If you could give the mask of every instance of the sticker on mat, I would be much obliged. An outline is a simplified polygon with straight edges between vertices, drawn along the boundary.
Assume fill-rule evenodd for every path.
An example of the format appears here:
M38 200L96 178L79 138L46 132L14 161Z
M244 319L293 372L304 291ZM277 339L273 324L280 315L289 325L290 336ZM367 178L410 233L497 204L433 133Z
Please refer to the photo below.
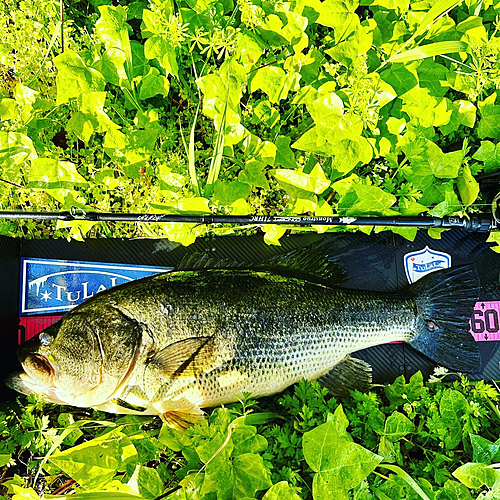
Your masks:
M404 265L407 278L409 283L413 283L428 274L437 270L451 267L451 257L448 253L432 250L427 245L424 249L417 251L405 254L404 259Z
M483 301L476 303L473 315L470 321L470 331L476 340L477 341L496 341L500 340L500 301Z
M20 315L60 312L67 311L98 293L117 285L170 270L173 268L118 264L42 259L22 258L21 263Z

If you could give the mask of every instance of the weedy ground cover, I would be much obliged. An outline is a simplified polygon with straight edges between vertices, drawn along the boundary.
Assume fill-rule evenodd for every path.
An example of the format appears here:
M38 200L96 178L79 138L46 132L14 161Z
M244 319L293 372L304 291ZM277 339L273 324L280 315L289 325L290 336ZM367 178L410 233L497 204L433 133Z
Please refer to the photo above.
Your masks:
M158 418L107 415L45 404L30 396L2 408L0 455L4 498L27 500L46 498L130 500L137 499L278 499L367 499L463 500L500 498L500 418L498 389L483 382L471 382L461 376L454 382L444 383L442 374L426 384L419 372L406 382L402 376L386 387L376 387L367 393L352 392L349 398L337 400L316 382L301 382L276 397L253 401L249 399L210 411L206 421L183 432L162 425Z
M86 210L189 213L357 215L463 215L478 210L485 200L476 179L500 171L498 150L500 105L497 96L500 82L498 16L500 5L493 0L435 1L383 0L295 0L291 1L239 0L125 1L116 6L109 0L54 2L5 0L0 8L0 22L4 35L0 48L1 87L0 112L0 207L4 209L57 210L78 206ZM2 221L0 233L27 237L164 236L187 245L210 230L219 234L250 229L172 224L133 225L78 222L50 224ZM266 242L277 244L286 227L264 226ZM397 228L392 230L412 240L416 228ZM321 227L307 230L322 231L337 229ZM439 230L431 229L432 236L439 237Z

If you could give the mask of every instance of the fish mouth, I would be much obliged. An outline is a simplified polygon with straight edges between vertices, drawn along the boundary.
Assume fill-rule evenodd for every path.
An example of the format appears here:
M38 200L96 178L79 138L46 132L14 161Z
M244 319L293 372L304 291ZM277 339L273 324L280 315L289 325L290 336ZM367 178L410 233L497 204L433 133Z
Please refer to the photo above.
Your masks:
M26 373L37 385L42 384L45 386L53 387L54 385L55 370L48 358L40 354L28 354L22 363L22 365Z
M67 403L61 400L57 395L54 387L48 387L32 377L25 371L23 372L15 372L10 374L4 382L10 388L22 394L27 395L34 393L41 394L44 399L52 403L65 405Z

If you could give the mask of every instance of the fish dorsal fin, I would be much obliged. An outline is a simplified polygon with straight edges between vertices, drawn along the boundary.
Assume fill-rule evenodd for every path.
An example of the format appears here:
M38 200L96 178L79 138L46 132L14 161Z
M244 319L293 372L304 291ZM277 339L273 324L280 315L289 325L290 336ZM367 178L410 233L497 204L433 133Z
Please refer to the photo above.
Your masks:
M341 257L337 255L332 245L324 244L314 244L304 247L296 248L284 253L276 255L262 262L253 263L243 260L225 259L206 253L197 252L185 255L178 266L177 265L175 271L218 269L226 269L268 271L283 275L296 277L312 281L318 281L330 285L338 285L346 280L346 275Z
M342 260L328 244L315 244L305 247L297 248L283 254L279 254L258 265L258 269L271 270L279 274L290 275L314 281L320 281L329 285L338 285L346 280L345 266L343 265Z
M329 390L335 396L343 397L348 396L350 390L358 390L364 392L369 390L372 382L372 369L370 365L364 361L347 355L326 374L319 378L318 382Z
M231 268L232 269L247 269L252 267L252 264L244 261L236 261L232 259L224 259L213 255L207 252L193 252L184 256L179 264L175 266L175 271L179 271L211 269Z
M195 376L201 372L212 368L217 357L218 351L215 341L212 337L194 337L172 343L146 360L149 367L157 370L159 376L163 378L172 379Z

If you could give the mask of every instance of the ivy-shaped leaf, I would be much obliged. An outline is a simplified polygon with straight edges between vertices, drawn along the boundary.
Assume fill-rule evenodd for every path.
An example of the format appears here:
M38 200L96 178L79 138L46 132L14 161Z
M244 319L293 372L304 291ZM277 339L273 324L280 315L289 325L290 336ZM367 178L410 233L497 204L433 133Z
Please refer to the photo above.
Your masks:
M484 100L478 103L480 114L480 118L477 130L478 135L480 139L491 138L500 140L500 127L497 126L500 121L500 105L495 105L496 97L496 92L494 92Z
M338 205L339 214L346 216L381 215L397 215L399 212L390 208L395 204L396 200L395 196L378 187L360 184L353 184L351 188L341 199Z
M313 497L317 500L336 498L347 498L348 491L358 485L381 462L382 457L373 453L360 445L351 441L344 435L340 434L333 421L329 421L305 433L303 439L303 447L304 457L309 466L316 472L313 479Z
M69 49L54 58L54 64L58 70L56 79L57 83L57 105L67 102L72 98L77 97L92 92L104 92L105 80L101 73L95 69L88 67L80 56L74 51Z
M250 84L250 91L262 90L268 97L271 103L278 103L282 100L287 98L288 93L292 86L292 81L282 68L275 66L264 66L257 71Z
M88 185L87 180L78 173L76 165L71 162L48 158L37 158L32 161L28 181L28 185L33 188L52 189L57 189L64 188L69 189L79 185Z

